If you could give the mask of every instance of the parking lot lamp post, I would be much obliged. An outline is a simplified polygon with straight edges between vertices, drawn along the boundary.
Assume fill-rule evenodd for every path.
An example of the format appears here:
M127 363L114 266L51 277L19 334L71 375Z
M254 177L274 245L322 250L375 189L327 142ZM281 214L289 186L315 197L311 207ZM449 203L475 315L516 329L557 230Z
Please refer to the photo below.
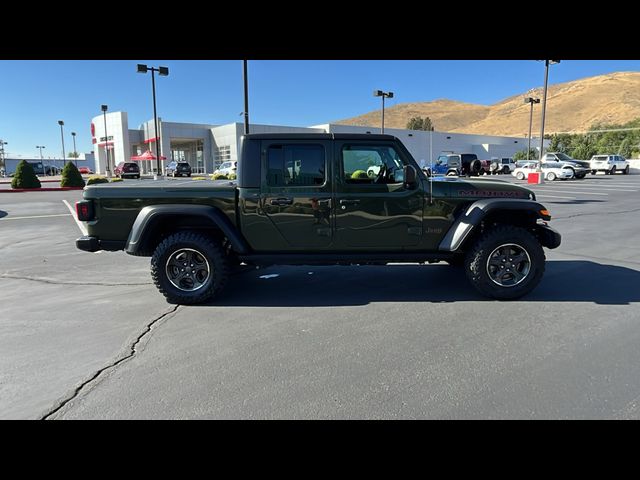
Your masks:
M543 184L542 175L541 162L543 157L544 133L545 120L546 106L548 79L549 65L560 63L560 60L545 60L545 76L543 92L542 108L541 125L540 144L540 148L537 171L539 172L538 182Z
M156 150L157 170L153 180L158 180L162 178L160 162L160 146L161 138L158 126L156 103L155 84L155 79L154 74L157 70L160 76L168 76L169 72L168 67L157 67L159 68L152 67L142 64L137 64L137 73L146 73L147 71L151 71L154 119L156 142Z
M6 176L6 172L5 157L4 145L6 145L9 143L0 139L0 166L3 173L3 176Z
M76 137L76 132L71 132L72 138L73 138L74 150L74 154L75 164L77 168L77 153L75 137Z
M524 103L530 103L530 119L529 126L528 141L527 160L529 160L530 159L531 141L532 119L533 109L534 102L535 104L540 103L540 98L526 97L525 96Z
M61 132L62 148L63 162L63 166L66 166L66 157L64 143L64 139L63 130L64 122L61 120L59 120L58 123L60 126Z
M46 170L44 164L42 152L42 149L46 147L44 146L37 146L35 147L39 149L41 162L43 166L43 175L46 176Z
M373 95L376 97L382 97L382 118L381 133L384 134L384 124L385 104L385 97L389 98L393 98L394 95L393 92L385 92L381 90L374 90Z
M107 126L106 117L106 113L108 109L108 105L102 104L101 109L103 113L104 124L105 142L105 156L106 168L105 170L107 178L111 178L110 162L109 160L108 141Z

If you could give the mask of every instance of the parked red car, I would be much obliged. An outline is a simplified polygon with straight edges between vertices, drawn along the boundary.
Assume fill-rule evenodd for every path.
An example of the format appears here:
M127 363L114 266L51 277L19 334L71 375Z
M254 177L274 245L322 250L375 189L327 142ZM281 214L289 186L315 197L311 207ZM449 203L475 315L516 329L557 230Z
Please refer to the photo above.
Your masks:
M133 162L121 162L114 168L114 174L118 177L125 178L129 177L134 178L140 178L140 169L138 164Z
M94 172L88 167L79 167L78 169L80 174L93 174Z

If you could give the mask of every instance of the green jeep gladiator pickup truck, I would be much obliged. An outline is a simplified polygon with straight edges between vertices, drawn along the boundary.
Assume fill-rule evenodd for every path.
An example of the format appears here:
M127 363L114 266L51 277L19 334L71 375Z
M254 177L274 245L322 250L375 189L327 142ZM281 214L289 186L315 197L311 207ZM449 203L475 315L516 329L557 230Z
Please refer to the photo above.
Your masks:
M365 134L252 134L242 137L237 181L139 181L87 186L82 201L75 203L78 219L85 222L89 234L76 240L77 247L88 252L125 250L128 254L151 257L151 273L154 283L169 303L192 304L210 301L221 292L232 269L242 264L259 266L278 265L360 265L399 262L432 263L441 261L463 266L472 285L489 298L514 299L531 292L541 280L546 265L543 246L552 249L560 245L561 235L547 225L551 215L528 189L496 179L427 178L403 144L394 136Z

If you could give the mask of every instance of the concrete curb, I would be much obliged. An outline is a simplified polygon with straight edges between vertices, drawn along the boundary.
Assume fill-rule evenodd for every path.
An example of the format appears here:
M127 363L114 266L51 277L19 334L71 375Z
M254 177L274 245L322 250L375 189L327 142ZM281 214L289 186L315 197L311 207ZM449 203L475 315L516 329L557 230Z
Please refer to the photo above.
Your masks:
M85 187L51 187L49 188L44 188L22 189L0 189L0 193L14 193L27 192L58 191L77 190L81 190Z

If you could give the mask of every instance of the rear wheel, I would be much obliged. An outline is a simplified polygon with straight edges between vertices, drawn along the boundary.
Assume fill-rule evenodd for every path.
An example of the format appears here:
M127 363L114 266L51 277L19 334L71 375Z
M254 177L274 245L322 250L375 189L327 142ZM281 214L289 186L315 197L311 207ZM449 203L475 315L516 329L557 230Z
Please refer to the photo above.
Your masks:
M623 171L623 174L627 175L628 173L629 175L630 168L628 164Z
M611 174L609 175L614 175L616 172L616 166L614 165L611 169L609 173Z
M516 174L516 178L519 180L524 180L525 178L525 176L523 172L519 172Z
M591 173L592 175L596 175L597 171L596 170L592 170Z
M556 177L555 173L551 172L549 172L546 177L548 181L553 181L557 178Z
M169 303L178 304L197 304L213 299L224 289L229 273L228 259L222 248L210 238L198 232L187 231L174 234L165 239L156 249L151 260L151 273L153 281L158 289L166 298Z
M523 228L510 226L498 226L484 233L475 243L465 258L465 269L467 277L477 290L484 295L493 298L503 300L519 298L531 292L541 281L545 268L545 256L541 245L533 235Z

